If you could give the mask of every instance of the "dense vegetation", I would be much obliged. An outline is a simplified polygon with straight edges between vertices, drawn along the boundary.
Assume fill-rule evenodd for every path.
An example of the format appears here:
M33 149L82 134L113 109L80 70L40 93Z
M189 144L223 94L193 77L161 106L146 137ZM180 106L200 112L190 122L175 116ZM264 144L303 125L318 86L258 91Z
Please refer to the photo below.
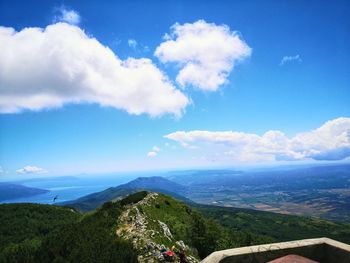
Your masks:
M30 204L2 204L0 207L0 251L10 244L16 244L24 241L29 242L34 239L37 240L58 229L65 225L75 222L81 215L75 211L67 208L48 205Z
M59 229L54 229L43 238L44 233L39 228L37 232L36 237L31 240L27 239L17 244L7 243L6 248L0 253L0 262L89 262L137 262L137 256L131 245L125 241L118 238L114 232L115 223L122 210L121 204L108 202L95 212L84 216L78 221L63 226ZM17 222L19 228L26 226L25 231L29 231L31 224L36 225L40 218L34 219L29 217L32 223L26 224L23 222ZM6 211L9 217L14 219L12 211ZM12 237L13 240L18 239L16 232ZM45 224L50 225L52 222L44 220ZM12 226L11 222L7 222L7 227ZM42 205L37 205L39 213ZM48 211L49 214L55 214L55 211ZM42 217L46 216L44 211ZM58 207L51 207L55 209ZM32 236L35 236L34 232Z
M197 205L197 208L205 217L213 219L220 223L222 225L231 229L248 231L256 234L266 236L276 242L279 242L292 240L309 238L326 237L332 238L346 243L350 243L350 224L346 223L339 223L321 219L297 216L279 214L254 210L211 206L201 205Z

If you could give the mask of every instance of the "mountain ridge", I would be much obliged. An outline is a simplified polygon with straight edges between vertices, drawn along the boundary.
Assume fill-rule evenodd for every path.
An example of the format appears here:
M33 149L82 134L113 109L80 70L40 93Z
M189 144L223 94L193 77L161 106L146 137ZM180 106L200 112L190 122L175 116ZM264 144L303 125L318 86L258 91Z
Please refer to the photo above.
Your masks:
M105 190L87 195L77 199L65 202L59 203L57 205L69 206L80 210L84 212L94 210L105 202L112 200L118 200L123 198L130 194L138 192L143 190L159 192L166 194L184 202L188 203L192 203L191 200L178 193L185 193L187 190L187 188L181 185L171 181L163 177L156 176L154 177L139 177L125 184L120 185L115 187L110 187Z

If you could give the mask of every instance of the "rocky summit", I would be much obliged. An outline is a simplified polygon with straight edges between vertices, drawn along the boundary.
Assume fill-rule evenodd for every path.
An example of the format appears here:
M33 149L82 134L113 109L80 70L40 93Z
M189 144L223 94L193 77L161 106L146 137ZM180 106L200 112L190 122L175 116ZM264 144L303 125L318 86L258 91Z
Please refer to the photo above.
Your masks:
M153 208L160 209L160 204L164 198L157 193L152 193L147 194L143 199L136 203L130 204L126 206L124 211L119 218L118 223L118 227L116 230L117 235L127 240L131 241L135 250L139 251L138 262L161 262L166 260L162 252L163 251L170 251L174 250L176 252L183 250L187 252L187 262L200 262L195 255L195 249L191 248L182 240L177 240L172 233L170 227L164 222L154 217ZM174 253L174 260L179 261L177 253ZM168 200L167 206L171 204Z

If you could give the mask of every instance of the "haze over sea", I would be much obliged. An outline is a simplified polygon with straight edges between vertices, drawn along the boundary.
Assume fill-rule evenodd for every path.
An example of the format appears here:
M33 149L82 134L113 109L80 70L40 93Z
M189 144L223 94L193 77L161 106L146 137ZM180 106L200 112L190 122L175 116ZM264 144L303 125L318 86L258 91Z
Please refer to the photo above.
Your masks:
M48 193L27 197L8 200L0 202L1 203L20 203L24 202L49 204L53 203L53 197L58 196L57 202L62 202L71 200L96 192L104 190L110 187L114 187L127 182L141 176L145 177L159 175L155 172L143 172L145 173L136 172L134 173L126 173L122 175L110 174L95 174L72 176L66 176L43 178L36 178L12 181L14 183L30 187L39 188L49 190ZM7 180L1 180L0 182L10 182Z

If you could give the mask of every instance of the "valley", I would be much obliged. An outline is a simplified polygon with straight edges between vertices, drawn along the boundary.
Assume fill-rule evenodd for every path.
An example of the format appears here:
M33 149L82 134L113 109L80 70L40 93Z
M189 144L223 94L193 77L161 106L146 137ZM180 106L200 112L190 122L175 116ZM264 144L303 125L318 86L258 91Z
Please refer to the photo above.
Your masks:
M256 172L248 171L243 172L223 170L211 171L191 171L187 173L170 175L166 178L176 182L183 182L187 189L185 196L197 203L214 205L228 207L234 207L247 208L284 214L302 215L307 216L318 217L337 221L350 222L350 165L334 165L332 166L324 166L300 168L291 168L284 170L260 171ZM184 180L184 176L189 176L189 180Z

